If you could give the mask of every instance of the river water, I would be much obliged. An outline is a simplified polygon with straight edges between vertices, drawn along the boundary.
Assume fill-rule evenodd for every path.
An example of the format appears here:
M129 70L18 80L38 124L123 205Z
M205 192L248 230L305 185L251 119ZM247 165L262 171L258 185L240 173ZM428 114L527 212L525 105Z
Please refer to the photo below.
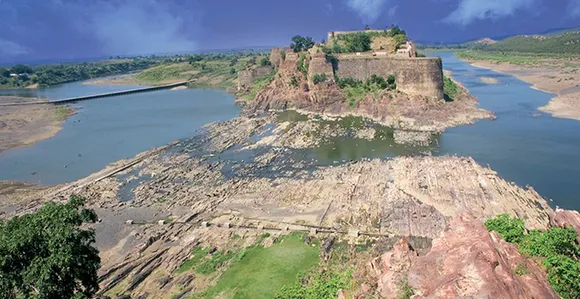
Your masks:
M483 120L471 125L448 129L445 133L435 136L437 146L408 148L397 144L390 138L370 141L350 138L338 138L317 148L302 152L299 156L317 160L319 164L333 164L366 157L386 158L401 155L414 155L429 151L436 155L451 155L470 156L484 166L489 164L501 177L522 186L531 185L544 197L554 200L553 204L566 208L580 210L578 179L580 175L580 121L553 118L536 110L548 102L553 95L533 89L528 84L513 77L485 69L477 68L459 60L451 53L437 53L443 60L444 68L452 71L454 79L458 80L478 98L481 107L496 114L497 120ZM51 184L67 182L83 177L102 168L109 163L132 156L150 148L193 135L195 130L206 123L230 119L240 113L231 96L222 91L206 90L166 90L80 102L78 113L66 121L61 132L54 137L29 147L0 153L0 180L18 180ZM133 88L125 86L100 86L73 83L38 91L18 91L30 96L39 96L53 99ZM481 77L491 77L498 80L500 84L486 84L481 82ZM381 134L392 135L388 128L384 128ZM282 117L297 117L291 114Z
M10 150L0 153L0 180L12 180L34 182L48 185L69 182L86 176L101 169L111 162L132 157L138 153L180 139L193 135L196 130L207 123L231 119L239 114L239 108L235 105L233 96L222 91L214 90L186 90L164 90L85 101L72 105L78 109L76 114L67 119L61 131L53 137L39 142L29 147ZM17 94L23 96L38 96L50 99L56 99L136 88L133 86L101 86L78 83L71 83L47 89L16 91L0 91L4 94Z

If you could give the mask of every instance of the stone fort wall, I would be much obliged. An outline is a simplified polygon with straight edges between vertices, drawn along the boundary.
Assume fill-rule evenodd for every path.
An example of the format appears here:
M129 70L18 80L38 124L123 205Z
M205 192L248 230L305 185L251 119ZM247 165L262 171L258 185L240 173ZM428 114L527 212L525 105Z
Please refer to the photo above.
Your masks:
M403 58L391 57L369 56L361 57L344 55L346 56L338 56L338 64L335 73L340 78L345 78L349 77L365 81L374 74L387 78L388 75L394 75L396 78L397 89L409 94L430 96L438 98L444 98L442 64L440 58Z
M326 74L329 81L334 81L334 74L332 64L327 62L324 53L316 53L312 55L312 58L309 63L308 76L309 81L312 81L313 76L316 74Z
M238 76L238 90L240 90L250 86L254 81L260 78L269 74L273 71L273 66L260 66L250 70L239 71Z

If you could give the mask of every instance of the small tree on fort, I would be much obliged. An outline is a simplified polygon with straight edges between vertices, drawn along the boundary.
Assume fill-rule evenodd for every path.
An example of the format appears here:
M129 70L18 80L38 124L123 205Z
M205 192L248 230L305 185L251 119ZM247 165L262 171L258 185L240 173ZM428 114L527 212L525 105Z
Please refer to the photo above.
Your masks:
M85 199L72 195L67 204L48 203L35 213L15 217L9 220L0 221L0 298L91 298L98 291L97 271L100 266L100 260L97 249L93 247L95 240L94 230L80 228L84 223L97 221L97 217L94 211L82 208Z
M261 58L260 62L260 66L264 66L271 65L271 63L268 57L265 57Z
M365 28L365 30L371 30L371 27L368 25L366 25Z
M300 52L305 51L313 47L315 43L311 37L304 37L297 35L292 38L292 42L290 46L291 50L292 48L294 52Z

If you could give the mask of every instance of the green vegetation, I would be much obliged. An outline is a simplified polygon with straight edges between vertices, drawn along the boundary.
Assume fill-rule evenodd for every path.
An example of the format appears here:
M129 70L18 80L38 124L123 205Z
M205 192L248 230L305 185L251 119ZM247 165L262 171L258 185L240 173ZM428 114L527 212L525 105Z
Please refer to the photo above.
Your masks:
M233 79L238 71L252 67L256 64L256 57L262 57L267 53L259 51L241 51L233 53L211 53L191 55L180 55L161 57L157 56L128 58L123 59L119 58L103 61L69 64L42 65L33 67L22 65L0 68L0 88L21 88L37 84L41 86L50 86L70 82L129 73L146 69L156 66L161 66L157 69L150 70L145 74L139 75L138 79L145 83L156 83L166 80L173 80L195 78L220 78L214 81L224 82L231 81L225 85L232 85ZM200 80L201 86L214 86L213 80ZM259 62L266 64L270 61L266 57ZM166 69L162 66L171 66ZM196 75L190 74L200 72ZM191 67L187 67L188 63Z
M406 31L400 29L397 25L391 28L392 29L375 32L360 32L337 35L332 41L332 46L324 46L322 49L325 54L338 53L366 52L371 50L371 47L373 38L382 37L387 37L392 38L395 44L396 48L406 43L407 39Z
M0 88L21 88L36 84L40 86L50 86L58 84L100 77L122 74L144 69L157 64L163 63L163 60L153 57L137 57L139 58L122 59L72 64L41 65L33 68L25 65L16 65L11 68L4 68L0 69Z
M65 119L70 114L71 110L72 109L66 106L57 106L55 110L55 115L57 119Z
M299 52L306 51L314 46L314 42L311 37L304 37L297 35L293 37L292 38L292 42L290 46L291 50L292 48L294 52Z
M414 293L413 289L409 286L407 277L406 277L398 283L398 286L397 299L410 299L414 294Z
M580 263L578 260L580 257L580 248L575 242L578 235L572 227L566 228L560 228L554 227L547 230L532 230L527 234L523 226L523 221L513 218L506 214L502 214L485 222L486 227L491 231L496 231L509 242L516 244L520 252L524 255L542 257L542 264L546 267L548 275L548 280L555 291L562 297L567 299L580 298ZM519 264L516 268L516 274L524 276L527 269L518 269Z
M526 264L521 263L516 266L515 271L516 275L523 276L530 274L530 273L529 269L524 265Z
M307 56L307 54L305 53L301 53L297 62L297 69L301 72L303 73L304 77L306 77L308 72L309 64L306 60Z
M84 223L94 223L98 218L93 210L83 209L84 199L77 196L71 196L67 204L47 203L35 213L15 217L9 220L0 220L0 298L92 298L99 288L97 278L97 271L100 266L100 260L97 249L93 245L95 241L95 234L93 230L81 228Z
M324 82L328 79L328 76L325 74L315 74L312 76L312 80L314 84L318 84Z
M451 100L455 100L458 95L460 91L457 85L453 80L446 76L443 76L444 86L444 93L447 98Z
M245 97L246 99L251 100L255 99L258 93L262 90L274 80L277 74L278 73L274 72L270 74L262 77L258 79L253 82L249 92Z
M174 271L177 273L182 273L195 269L202 259L209 253L209 249L204 249L199 246L197 246L193 248L193 249L191 257L185 261L184 262L179 268Z
M318 269L314 269L307 274L299 278L292 284L284 286L276 292L275 299L329 299L336 298L336 294L341 290L349 287L351 281L350 278L352 274L352 271L340 272L329 271L321 273Z
M179 268L174 271L178 274L183 273L193 270L198 274L204 275L208 275L213 273L222 265L233 258L235 254L231 252L215 252L208 257L210 251L209 247L205 249L199 246L193 248L191 257L185 261Z
M195 296L199 298L231 297L235 294L235 298L273 298L277 291L286 285L294 283L298 275L316 266L319 259L319 248L305 244L303 234L293 234L281 237L280 241L267 248L258 245L246 248L232 261L229 267L221 276L215 285L204 292Z
M396 78L390 74L386 80L382 77L373 74L366 82L351 78L337 78L337 83L346 97L349 103L349 107L353 108L356 107L357 103L372 94L376 99L383 90L392 90L396 89Z
M295 77L297 76L292 75L291 79L289 83L289 85L294 87L298 87L299 83L297 78Z

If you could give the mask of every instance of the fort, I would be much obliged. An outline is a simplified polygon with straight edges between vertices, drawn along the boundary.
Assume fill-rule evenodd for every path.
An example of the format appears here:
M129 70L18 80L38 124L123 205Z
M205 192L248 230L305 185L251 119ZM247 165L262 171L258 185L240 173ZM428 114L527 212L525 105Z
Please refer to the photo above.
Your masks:
M307 75L308 83L312 84L314 75L323 74L332 81L336 78L350 78L365 81L375 75L387 78L390 74L395 77L397 89L410 95L420 95L440 99L444 99L442 61L438 58L418 57L412 41L398 41L388 36L373 36L372 44L369 51L365 52L324 54L324 45L317 45L301 55L306 55L306 62L308 69ZM291 70L296 70L300 54L295 52L288 48L273 48L270 55L270 61L282 73L292 74ZM242 90L257 79L268 74L273 69L260 67L254 69L240 72L238 90ZM389 32L390 28L381 30L347 31L333 31L328 33L328 42L336 41L336 36L360 33L381 33Z
M264 66L260 66L249 70L240 71L238 74L238 91L244 89L248 87L256 80L271 73L273 71L273 67L269 65Z

